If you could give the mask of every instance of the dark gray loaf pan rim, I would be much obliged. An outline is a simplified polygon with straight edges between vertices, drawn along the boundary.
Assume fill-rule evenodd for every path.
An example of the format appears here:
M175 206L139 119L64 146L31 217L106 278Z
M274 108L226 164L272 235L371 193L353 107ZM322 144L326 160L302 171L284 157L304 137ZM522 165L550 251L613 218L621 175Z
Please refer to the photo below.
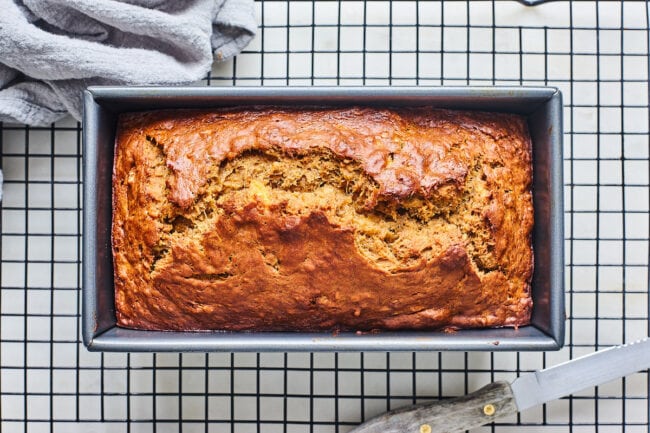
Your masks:
M84 195L83 218L83 280L82 331L84 343L90 351L167 351L171 352L256 351L525 351L558 350L563 346L565 329L564 284L562 97L558 89L550 87L243 87L236 88L193 87L90 87L84 93L83 144ZM416 331L384 332L373 334L338 333L218 332L161 332L124 329L116 326L110 233L111 219L111 185L116 115L122 112L176 108L210 108L241 105L406 106L428 105L443 108L520 113L527 118L533 142L535 227L533 238L535 265L532 288L534 305L531 325L519 328L464 330L452 333Z

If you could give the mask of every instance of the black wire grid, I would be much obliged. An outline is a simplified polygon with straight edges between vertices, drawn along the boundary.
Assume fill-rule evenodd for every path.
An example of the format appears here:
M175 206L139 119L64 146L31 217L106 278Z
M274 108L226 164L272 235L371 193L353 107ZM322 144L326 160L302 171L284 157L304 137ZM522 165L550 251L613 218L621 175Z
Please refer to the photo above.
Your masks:
M301 2L267 1L256 4L261 28L255 41L237 59L215 66L205 85L553 85L563 90L565 105L565 154L567 331L566 348L555 353L337 353L100 354L87 352L80 343L81 219L81 125L69 119L41 129L0 123L0 145L5 178L1 231L0 424L1 432L223 432L344 432L368 417L402 405L465 394L497 379L513 380L518 374L554 364L609 346L649 335L648 260L650 222L648 76L649 5L645 2L578 3L556 2L528 8L514 2ZM540 407L476 431L579 432L606 431L647 432L650 413L648 372L642 372Z

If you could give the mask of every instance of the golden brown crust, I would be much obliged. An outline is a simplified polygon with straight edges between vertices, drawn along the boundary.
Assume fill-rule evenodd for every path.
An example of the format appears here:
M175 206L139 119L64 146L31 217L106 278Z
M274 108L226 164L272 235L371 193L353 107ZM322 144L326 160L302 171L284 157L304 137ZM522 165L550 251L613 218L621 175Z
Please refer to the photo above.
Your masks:
M250 107L236 110L146 112L121 115L118 126L113 183L113 245L117 325L140 329L183 330L328 330L415 329L520 326L529 323L531 308L532 245L531 144L524 118L507 114L449 111L426 108L398 109L349 108L339 109Z

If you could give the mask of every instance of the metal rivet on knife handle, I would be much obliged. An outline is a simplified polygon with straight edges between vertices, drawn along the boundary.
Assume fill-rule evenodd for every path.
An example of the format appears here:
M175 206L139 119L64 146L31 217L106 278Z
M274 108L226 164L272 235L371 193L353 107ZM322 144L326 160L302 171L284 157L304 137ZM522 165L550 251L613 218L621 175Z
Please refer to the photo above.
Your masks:
M432 429L430 425L428 424L422 424L419 429L420 433L431 433L432 431Z
M487 416L492 416L496 413L496 409L493 404L488 404L483 407L483 413Z

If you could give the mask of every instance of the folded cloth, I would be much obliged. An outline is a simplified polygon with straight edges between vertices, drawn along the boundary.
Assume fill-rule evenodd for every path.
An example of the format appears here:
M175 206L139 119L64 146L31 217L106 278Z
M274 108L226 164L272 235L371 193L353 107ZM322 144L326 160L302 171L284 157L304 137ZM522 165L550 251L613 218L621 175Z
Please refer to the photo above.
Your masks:
M69 113L79 121L82 114L82 90L90 85L168 85L192 83L204 77L215 59L221 62L239 53L253 37L257 28L253 0L0 0L0 121L40 125L54 122Z

